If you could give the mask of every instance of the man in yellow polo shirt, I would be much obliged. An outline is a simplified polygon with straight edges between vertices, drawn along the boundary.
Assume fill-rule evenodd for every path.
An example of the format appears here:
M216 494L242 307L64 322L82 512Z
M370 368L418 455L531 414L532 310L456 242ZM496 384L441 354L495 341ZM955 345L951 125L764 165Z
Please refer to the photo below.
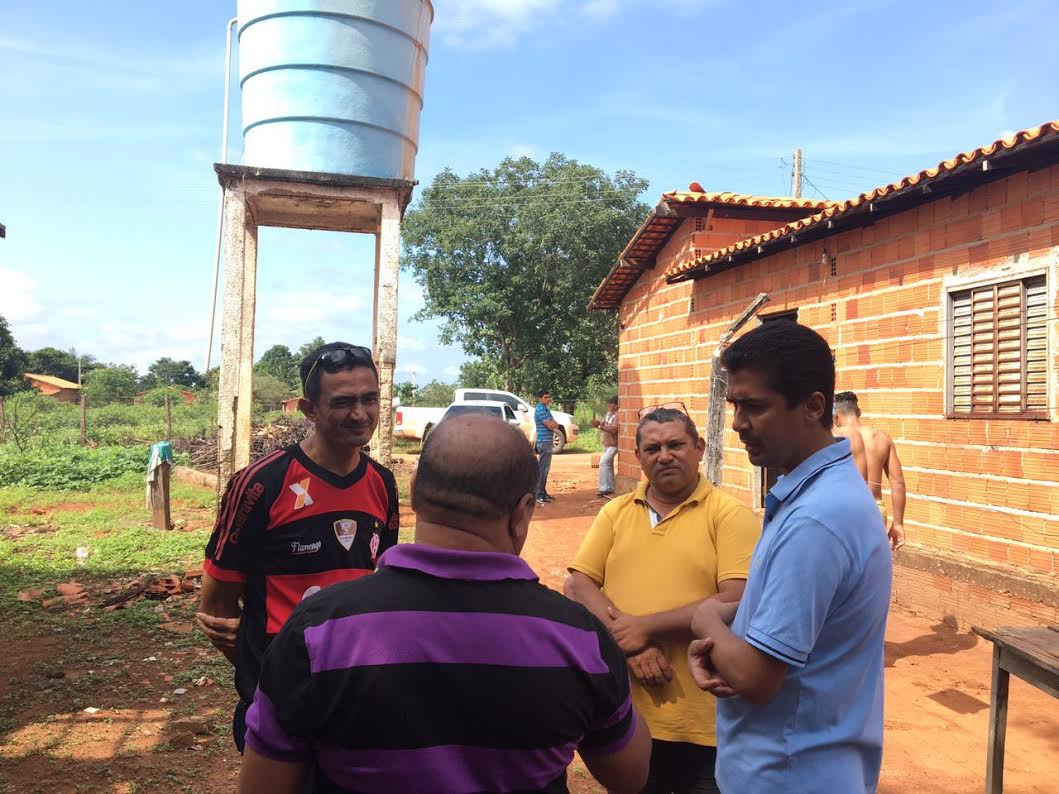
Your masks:
M661 408L644 415L636 431L636 456L647 479L635 492L618 497L604 507L588 531L564 585L564 594L586 606L608 627L626 655L633 683L633 703L650 728L653 741L651 769L645 793L717 792L714 774L716 743L714 698L694 685L686 658L695 608L709 597L732 602L740 599L761 525L750 509L714 487L698 472L705 445L690 418L683 411Z

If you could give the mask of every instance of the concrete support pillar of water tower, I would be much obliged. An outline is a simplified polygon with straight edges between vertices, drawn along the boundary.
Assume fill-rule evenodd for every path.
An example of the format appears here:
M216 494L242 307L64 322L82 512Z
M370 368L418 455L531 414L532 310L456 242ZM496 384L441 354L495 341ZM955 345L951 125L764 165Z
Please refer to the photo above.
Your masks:
M234 184L226 187L224 194L224 287L222 317L220 377L218 387L219 428L218 461L219 482L224 485L234 472L249 464L252 411L253 345L256 304L257 229L242 186Z
M373 342L374 356L379 373L380 395L379 425L372 443L372 449L378 461L388 466L392 459L392 447L394 416L393 405L393 392L397 342L398 300L401 208L396 196L381 203L379 229L376 236L375 307Z

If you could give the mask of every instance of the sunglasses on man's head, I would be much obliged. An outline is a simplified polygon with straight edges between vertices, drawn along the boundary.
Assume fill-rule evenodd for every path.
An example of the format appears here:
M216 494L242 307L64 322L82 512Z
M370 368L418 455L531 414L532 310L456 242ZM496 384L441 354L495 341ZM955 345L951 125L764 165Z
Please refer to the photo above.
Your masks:
M679 401L676 401L642 408L638 411L638 419L642 419L648 414L659 409L676 410L681 412L687 415L687 411L683 402Z
M335 368L341 368L353 361L373 362L371 349L361 346L351 346L329 350L321 354L312 365L303 382L303 393L317 366L322 364L325 371Z

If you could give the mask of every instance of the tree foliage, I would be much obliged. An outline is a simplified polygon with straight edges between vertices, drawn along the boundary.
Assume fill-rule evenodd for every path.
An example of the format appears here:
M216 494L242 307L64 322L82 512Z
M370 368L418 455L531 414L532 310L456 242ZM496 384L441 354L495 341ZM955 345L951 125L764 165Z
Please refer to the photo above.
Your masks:
M303 359L320 347L327 344L323 337L318 336L302 345L295 354L295 365L299 368Z
M10 395L25 388L23 377L26 370L26 354L18 347L10 330L8 323L4 317L0 316L0 398Z
M283 401L292 395L292 388L286 381L265 373L254 374L252 389L254 400L262 407L268 409L278 409Z
M4 400L3 422L0 426L0 441L12 440L20 452L26 451L33 439L43 433L47 426L46 418L48 414L58 403L51 398L43 396L34 390L29 389L9 397Z
M78 357L71 351L65 351L52 347L46 347L31 351L27 354L26 371L36 374L44 374L62 378L74 383L78 383Z
M410 406L415 404L418 389L416 385L410 382L394 383L394 398L399 401L401 405Z
M127 365L115 365L96 369L84 375L82 392L87 398L90 404L97 406L103 405L113 402L123 402L130 401L135 395L139 387L139 378L134 367Z
M448 170L438 174L403 222L404 264L425 288L425 303L418 318L443 318L441 342L458 343L484 367L473 374L494 373L508 391L529 392L543 386L564 397L581 397L592 374L614 368L617 348L616 320L610 313L586 311L587 302L649 209L637 199L648 183L628 170L612 174L554 153L541 164L529 158L505 159L494 170L482 170L463 178Z
M149 366L148 371L142 382L142 386L147 389L153 389L158 387L171 386L193 389L202 387L204 383L203 376L197 372L191 363L186 360L177 361L168 357L161 357Z
M416 404L427 406L449 406L454 400L455 385L434 380L431 381L417 389L416 400Z
M300 362L286 345L276 344L271 347L262 354L255 366L255 374L266 374L279 379L285 382L293 388L298 381L298 367Z

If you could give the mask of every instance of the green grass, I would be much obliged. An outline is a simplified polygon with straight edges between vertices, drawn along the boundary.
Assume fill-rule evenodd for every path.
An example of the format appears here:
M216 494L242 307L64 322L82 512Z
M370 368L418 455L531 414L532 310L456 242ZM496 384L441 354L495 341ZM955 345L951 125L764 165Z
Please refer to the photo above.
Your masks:
M566 447L566 452L595 453L602 452L603 446L599 432L596 428L590 427L582 429L575 443Z
M0 488L0 603L6 608L40 609L37 604L21 604L15 597L19 591L52 585L73 578L83 582L136 576L145 573L182 573L186 567L200 564L208 535L215 493L210 489L174 482L171 489L172 498L186 514L202 516L202 527L188 531L161 531L150 527L146 508L143 475L127 474L84 491L47 491L21 486ZM81 546L89 550L83 566L77 563L76 550Z
M393 443L393 448L394 452L408 454L419 454L423 443L419 440L409 439L395 439Z

